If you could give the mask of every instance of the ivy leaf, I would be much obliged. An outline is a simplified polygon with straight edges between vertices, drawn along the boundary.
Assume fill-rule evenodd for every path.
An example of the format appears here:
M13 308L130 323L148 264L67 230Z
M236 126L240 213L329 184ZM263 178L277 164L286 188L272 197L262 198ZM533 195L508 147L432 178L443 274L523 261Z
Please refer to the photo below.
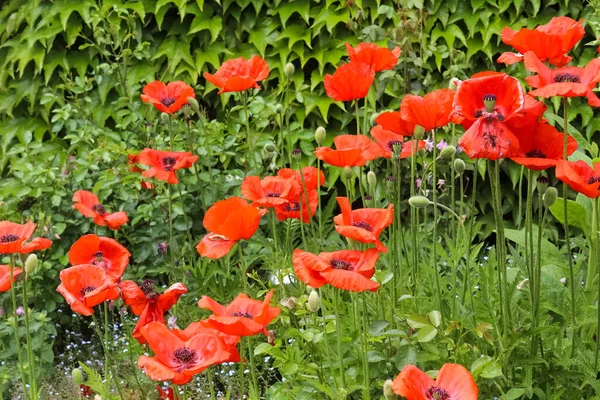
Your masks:
M209 6L207 6L205 11L198 13L192 22L189 30L188 35L194 34L203 30L209 30L211 34L211 44L216 41L222 29L222 18L219 16L213 16L213 9Z
M86 24L89 24L91 20L90 8L98 9L98 7L94 1L90 0L73 1L65 0L60 0L53 3L50 15L54 15L59 14L60 20L63 30L67 30L68 21L72 13L77 12Z
M328 114L330 106L333 104L337 105L339 108L339 104L327 96L311 92L306 92L302 94L305 98L304 105L305 103L306 112L307 116L316 106L318 108L325 122L328 122Z
M155 60L160 58L166 56L168 60L168 68L172 73L182 60L186 61L189 65L195 67L195 63L190 54L190 43L182 37L170 36L162 42L153 58L151 59Z
M196 49L195 54L195 63L198 73L200 73L204 67L205 64L209 64L216 69L221 65L220 56L223 55L234 55L230 50L226 48L224 43L214 43L216 44L204 46L207 48L201 49Z
M456 37L462 42L464 46L467 46L467 42L465 37L463 33L460 28L456 25L449 25L446 30L442 31L440 27L436 25L436 27L431 34L431 42L434 43L437 41L440 36L443 37L449 49L453 48Z
M183 22L184 19L186 14L186 5L188 1L189 0L158 0L156 4L155 10L155 14L164 6L169 3L172 3L176 5L178 9L178 13L180 17L180 21Z
M282 25L285 30L286 24L288 20L292 14L297 13L305 20L308 25L309 22L310 4L309 0L293 0L288 2L284 2L278 7L277 12L279 15Z
M271 19L262 19L258 24L250 33L249 37L248 42L254 45L259 52L259 53L264 59L267 45L273 45L276 41L279 34L276 29L280 26Z

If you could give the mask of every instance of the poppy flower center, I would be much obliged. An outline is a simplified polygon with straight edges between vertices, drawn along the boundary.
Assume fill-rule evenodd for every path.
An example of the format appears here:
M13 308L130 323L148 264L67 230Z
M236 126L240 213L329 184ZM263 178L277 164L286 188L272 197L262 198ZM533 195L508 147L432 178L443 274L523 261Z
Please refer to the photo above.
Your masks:
M173 359L180 364L184 368L189 366L193 364L196 360L196 352L192 349L187 348L183 347L185 348L180 348L176 349L173 353Z
M299 202L292 202L285 204L284 208L286 212L293 212L298 211L300 210L300 206Z
M587 183L590 184L599 183L600 181L600 177L595 176L591 176L593 177L590 177Z
M146 297L147 299L152 300L158 297L159 297L159 295L155 290L155 285L153 280L147 279L140 284L140 288Z
M241 317L246 318L253 319L253 315L247 312L235 312L230 315L236 317Z
M102 216L107 214L107 212L104 206L100 204L96 204L91 207L91 208L98 214Z
M340 259L331 259L329 263L332 268L337 269L349 270L349 271L353 270L352 265L348 262L344 260Z
M388 150L393 152L394 150L394 146L402 146L402 141L398 140L392 140L388 142L387 145Z
M166 171L172 171L177 161L174 157L164 157L162 160L163 165L163 169Z
M482 136L485 140L487 145L488 145L494 149L498 146L498 138L494 133L485 131Z
M84 296L93 291L97 288L93 286L87 286L83 288L80 291L81 296Z
M428 388L425 394L426 399L429 400L451 400L450 394L445 390L434 386L433 386L429 388Z
M15 234L7 234L0 236L0 243L9 243L17 241L19 238L19 236Z
M492 94L486 94L483 96L483 100L486 101L495 101L496 99L496 95Z
M526 157L531 158L547 158L546 154L543 151L534 149L526 153Z
M357 221L352 224L352 226L357 227L364 229L368 231L372 231L373 229L373 227L371 225L364 221Z
M281 193L279 192L268 192L266 195L266 197L272 197L270 198L276 197L280 197L281 195Z
M176 101L176 99L168 96L161 99L161 103L165 106L168 107L175 103Z
M581 83L581 81L579 77L573 74L567 73L563 73L565 74L557 74L554 78L554 82L559 83Z

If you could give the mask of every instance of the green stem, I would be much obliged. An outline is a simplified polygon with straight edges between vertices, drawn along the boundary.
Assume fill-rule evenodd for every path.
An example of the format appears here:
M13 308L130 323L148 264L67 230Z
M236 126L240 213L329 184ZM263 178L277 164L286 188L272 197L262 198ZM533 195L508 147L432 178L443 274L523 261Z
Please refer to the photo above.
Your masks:
M181 188L182 185L180 181L177 185L181 207L182 208L188 243L191 247L190 263L193 269L195 269L195 259L194 255L195 251L193 240L191 234L191 230L193 225L193 221L190 221L190 226L188 230L188 219L183 200L183 196ZM185 271L183 274L185 279Z
M525 256L528 273L530 291L533 315L535 316L535 311L536 295L535 291L536 283L536 278L534 274L533 241L533 196L534 188L533 183L534 179L532 170L528 170L527 175L527 190L526 207L525 230ZM533 326L535 329L535 320Z
M476 209L477 186L479 171L478 165L479 161L477 158L474 165L473 184L471 203L471 217L469 222L468 239L468 244L466 252L466 268L465 281L463 289L463 305L466 305L467 291L469 294L473 319L473 324L476 325L476 320L474 312L474 302L472 292L470 288L471 282L471 271L472 267L471 262L471 256L473 233Z
M323 326L323 336L325 343L327 359L329 361L331 360L329 343L327 335L327 322L325 316L327 315L324 304L324 298L320 287L318 290L320 300L321 310L321 314ZM331 375L333 377L334 385L337 393L338 387L337 381L335 378L334 369L330 361Z
M139 388L141 394L143 399L146 399L146 393L144 389L139 380L137 372L137 363L135 362L132 345L132 332L129 323L123 315L123 314L119 313L122 323L125 328L127 336L128 353L131 366L136 383Z
M366 292L362 292L363 318L362 329L363 335L362 339L363 345L363 359L365 379L364 388L364 394L363 399L370 400L370 374L368 360L368 312L366 300Z
M412 262L413 266L413 277L414 281L413 296L416 296L419 292L419 285L418 272L419 272L418 259L417 226L417 211L414 207L410 207L410 227L412 239L412 253L413 258ZM412 143L411 168L410 195L411 197L415 195L415 176L416 174L417 140L413 140Z
M361 134L360 123L359 114L359 110L358 99L356 99L355 101L354 99L355 108L355 112L357 131L357 135L359 135Z
M28 366L30 379L30 383L31 399L38 399L37 384L37 378L35 372L35 358L34 353L32 347L32 342L29 323L29 313L28 304L27 287L28 275L26 270L23 273L24 278L23 283L23 290L22 292L23 300L24 318L26 334L26 341L28 360Z
M346 387L345 375L344 366L344 358L341 347L341 340L340 325L341 321L339 315L339 297L340 289L334 288L335 296L334 300L335 304L336 331L337 341L337 348L340 366L339 365L342 382L342 388Z
M278 249L278 238L276 224L276 216L274 212L270 212L271 216L270 217L272 225L272 229L273 239L275 251L279 250Z
M600 262L600 256L599 229L598 225L599 221L599 205L600 199L596 198L592 201L593 207L592 234L592 240L596 242L595 248L596 252L595 257L596 271L598 271L598 262ZM597 336L600 336L600 277L594 276L593 278L597 280L597 288L598 292L597 299L598 302L597 307L597 320L596 339L596 343L594 359L594 371L597 372L598 370L598 365L600 349L600 341Z
M245 337L243 338L247 340L248 354L249 352L250 368L252 381L253 389L255 392L255 397L256 399L260 398L260 391L256 374L256 368L254 358L254 352L250 343L250 339L249 337Z
M169 243L168 247L171 257L170 256L171 272L173 273L175 270L175 257L173 249L173 219L172 202L171 189L171 185L167 183L168 199L169 234Z
M213 381L214 373L212 368L209 368L207 371L207 377L209 384L209 388L211 396L211 400L217 400Z
M433 165L432 169L433 183L432 187L433 197L433 218L432 263L433 269L435 276L435 281L438 305L441 317L442 325L444 324L444 314L442 306L442 293L439 272L437 264L437 245L438 239L437 235L438 217L437 190L437 149L435 135L435 130L432 130L433 150Z
M240 392L240 399L244 399L245 393L245 380L244 375L245 363L241 359L238 366L238 370L241 394ZM240 340L240 354L243 358L244 350L244 340Z
M185 125L190 148L192 155L200 156L197 152L195 144L195 140L192 136L190 127L191 121L187 121ZM198 186L201 187L201 180L200 173L198 169L198 162L193 163L194 172L196 176ZM213 189L212 180L211 178L211 192ZM209 176L212 178L211 173L209 168ZM214 192L213 197L210 201L214 201ZM201 202L203 197L200 197Z
M319 250L322 250L323 244L323 238L322 221L321 196L320 189L321 185L320 178L321 173L320 172L320 161L321 160L317 159L317 185L318 207L318 217L319 239Z
M11 296L13 308L14 326L15 346L15 350L17 354L18 361L21 378L23 386L23 393L26 394L27 392L27 383L26 376L24 370L21 352L21 346L20 339L18 331L18 324L17 305L15 285L14 272L15 262L15 258L12 253L10 256L10 286Z
M256 161L254 152L255 148L254 138L251 132L250 125L250 116L248 106L248 94L239 94L242 98L243 103L243 107L245 115L245 122L247 137L246 135L247 144L249 148L250 160L250 167L256 170Z

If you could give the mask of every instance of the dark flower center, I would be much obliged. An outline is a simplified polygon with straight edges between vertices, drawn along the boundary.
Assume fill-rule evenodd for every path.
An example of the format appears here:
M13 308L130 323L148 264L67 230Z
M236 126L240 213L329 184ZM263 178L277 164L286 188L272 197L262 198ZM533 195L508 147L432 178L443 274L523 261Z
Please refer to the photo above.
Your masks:
M483 96L483 100L486 101L494 101L496 100L496 96L493 94L486 94Z
M140 288L146 297L150 300L157 298L159 295L155 290L155 285L153 280L147 279L140 284Z
M184 367L193 364L196 359L196 352L192 349L187 348L183 347L185 348L180 348L176 349L173 353L173 359Z
M18 235L14 234L7 234L0 236L0 243L9 243L17 241L20 237Z
M284 208L286 212L295 212L300 210L300 206L299 202L292 202L285 204Z
M398 140L391 140L387 143L387 147L389 151L394 151L394 146L398 146L398 145L402 146L402 141Z
M92 209L98 214L102 216L107 214L107 212L104 206L100 204L96 204L92 206Z
M99 261L101 261L103 257L103 252L101 251L99 251L93 254L95 258L99 259Z
M355 222L351 225L357 227L362 228L368 231L372 231L373 229L373 227L371 225L364 221L359 221Z
M591 177L590 177L587 183L590 184L592 184L600 182L600 177L593 176Z
M353 270L352 265L348 262L344 260L340 259L331 259L329 263L332 268L337 269L349 270Z
M270 197L271 198L276 197L280 197L281 195L281 193L277 192L268 192L266 195L266 197Z
M175 103L177 99L170 97L167 96L167 97L161 99L161 103L165 106L168 107Z
M541 176L537 178L537 182L543 184L548 184L549 182L549 181L548 177L544 176Z
M93 286L87 286L83 288L80 291L81 296L84 296L89 293L95 290L97 288Z
M432 386L426 390L425 396L427 400L451 400L450 394L445 390L434 386Z
M172 171L172 170L175 165L177 161L174 157L164 157L162 160L163 165L163 169L166 171Z
M253 319L253 315L247 312L235 312L230 315L236 317L241 317L246 318Z
M531 158L547 158L546 154L543 151L534 149L526 153L526 157Z
M300 149L295 149L292 151L292 155L297 155L295 156L302 154L302 150Z
M488 145L494 149L498 146L498 138L494 133L490 132L484 132L482 136L486 141Z
M561 83L580 83L581 81L579 77L575 75L569 73L566 73L562 74L557 74L554 78L554 82Z
M373 197L369 195L365 195L365 200L369 201L373 199Z
M388 176L386 179L386 181L391 182L395 182L396 180L397 179L393 176Z

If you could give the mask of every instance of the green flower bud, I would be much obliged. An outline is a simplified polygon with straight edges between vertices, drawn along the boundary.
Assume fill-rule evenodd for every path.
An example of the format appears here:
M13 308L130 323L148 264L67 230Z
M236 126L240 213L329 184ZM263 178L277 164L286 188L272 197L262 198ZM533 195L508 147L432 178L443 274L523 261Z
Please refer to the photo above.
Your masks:
M371 126L375 126L376 124L376 119L379 115L379 113L373 113L370 118L370 122Z
M396 155L400 155L402 152L403 148L403 144L400 142L398 143L393 143L392 148L394 154Z
M318 311L320 307L320 298L318 293L316 290L312 290L310 294L309 295L307 304L309 311L314 312Z
M383 394L385 399L388 400L393 400L397 398L395 393L393 389L393 382L390 378L384 382L383 389Z
M466 167L465 162L461 159L457 158L454 162L454 170L460 175L462 175L464 172Z
M484 104L484 105L487 112L490 113L494 111L496 103L496 96L493 94L487 94L483 96Z
M354 173L351 167L347 166L343 168L342 175L343 179L346 180L352 179L352 178L354 175Z
M369 171L367 174L367 181L368 185L374 188L376 186L377 182L377 178L374 172L373 171Z
M281 104L277 104L275 108L275 112L278 114L281 114L283 111L283 106Z
M552 187L548 187L545 192L542 198L543 202L546 207L551 207L555 202L558 196L558 193L556 188Z
M546 176L542 175L540 175L537 180L536 184L538 192L543 195L546 191L548 187L549 180Z
M275 152L277 150L275 145L272 143L268 143L264 145L264 150L268 152Z
M393 176L388 176L385 180L386 184L386 188L389 194L390 193L394 193L395 189L396 182L396 178Z
M81 369L77 368L74 368L71 373L73 381L77 386L81 385L84 381L83 377L83 373Z
M302 151L299 149L294 149L292 152L292 156L294 160L299 161L301 160L302 156Z
M292 76L295 72L295 66L291 63L287 63L284 68L284 72L285 74L288 78Z
M163 112L162 114L161 112L161 119L164 123L168 123L170 116L168 113Z
M414 129L413 135L416 140L421 140L423 139L425 134L425 130L422 126L418 125L416 125Z
M447 145L440 153L440 157L443 159L448 160L452 158L456 151L456 149L454 146L450 145Z
M315 140L319 146L325 141L326 137L326 132L325 128L322 127L318 127L315 132Z
M419 208L424 208L430 205L431 204L430 200L427 197L423 196L417 195L409 198L409 203L412 207Z
M187 98L187 102L190 106L193 111L197 113L200 110L198 101L193 97L192 98L191 96Z
M32 274L35 270L37 266L37 262L38 260L37 255L32 253L27 258L25 264L25 270L27 274L28 275Z

